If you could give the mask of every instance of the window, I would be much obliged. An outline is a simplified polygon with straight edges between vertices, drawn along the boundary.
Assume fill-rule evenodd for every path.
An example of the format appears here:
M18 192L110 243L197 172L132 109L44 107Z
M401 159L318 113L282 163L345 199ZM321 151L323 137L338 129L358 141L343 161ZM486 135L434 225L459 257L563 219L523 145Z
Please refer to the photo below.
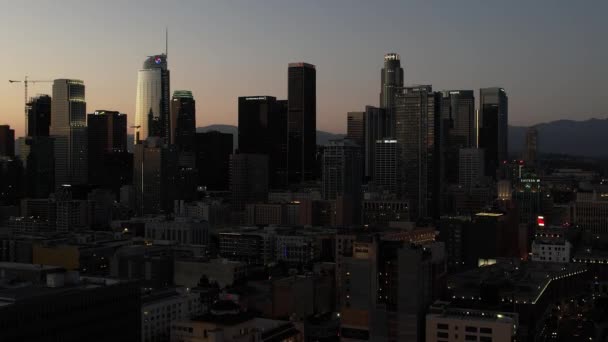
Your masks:
M446 330L450 327L449 326L448 324L438 323L437 325L437 329Z
M475 332L476 334L477 330L477 327L466 326L465 329L466 332Z
M473 335L465 335L465 341L477 341L477 336Z
M492 334L492 328L482 328L484 327L480 328L480 333L487 334Z
M438 332L437 335L438 338L449 338L449 334L446 332Z
M486 336L480 336L480 337L479 341L484 342L493 342L492 337Z

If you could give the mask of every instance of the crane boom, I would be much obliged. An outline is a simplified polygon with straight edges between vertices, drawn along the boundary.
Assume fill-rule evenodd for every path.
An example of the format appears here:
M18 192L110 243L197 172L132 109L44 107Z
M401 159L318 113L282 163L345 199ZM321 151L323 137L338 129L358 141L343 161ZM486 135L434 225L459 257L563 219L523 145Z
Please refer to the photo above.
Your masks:
M28 102L28 84L31 83L43 83L54 82L50 80L30 80L29 81L28 76L25 76L24 80L9 80L9 83L23 83L24 85L24 103L25 119L24 136L27 136L28 124L28 113L29 109Z

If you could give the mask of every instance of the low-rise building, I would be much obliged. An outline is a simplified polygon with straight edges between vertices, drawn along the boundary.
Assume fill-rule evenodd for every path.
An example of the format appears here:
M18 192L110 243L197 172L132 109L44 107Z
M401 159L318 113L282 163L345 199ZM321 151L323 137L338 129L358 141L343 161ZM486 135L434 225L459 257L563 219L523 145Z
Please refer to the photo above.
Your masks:
M532 253L531 257L532 261L549 262L558 262L563 263L570 262L571 258L572 244L565 238L563 229L548 229L546 230L538 230L532 243L531 248Z
M181 258L174 261L174 283L177 285L192 288L197 286L204 276L211 282L217 283L220 288L233 285L235 281L243 279L247 276L247 264L242 262L225 259L188 258L187 258Z
M186 320L204 313L204 309L198 294L186 288L170 288L148 292L143 295L141 301L141 342L166 341L170 339L171 323L178 320Z
M469 341L492 342L511 342L515 340L518 323L518 316L516 313L453 307L445 302L436 302L431 307L426 317L426 342L452 342Z

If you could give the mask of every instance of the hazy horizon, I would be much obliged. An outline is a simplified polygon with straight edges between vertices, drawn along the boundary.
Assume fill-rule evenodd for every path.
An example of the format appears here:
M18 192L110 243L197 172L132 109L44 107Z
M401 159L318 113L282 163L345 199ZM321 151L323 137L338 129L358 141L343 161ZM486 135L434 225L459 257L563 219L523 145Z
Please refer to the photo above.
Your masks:
M505 88L509 97L510 125L522 126L562 119L581 120L608 117L608 105L604 99L602 86L607 75L608 46L601 44L608 26L602 16L608 9L608 2L586 1L584 6L566 1L549 1L496 3L467 1L444 3L429 1L266 1L258 3L243 1L182 1L177 3L156 1L95 3L61 0L21 4L1 0L0 23L4 62L0 64L0 104L1 124L10 124L20 137L23 133L23 85L7 83L7 79L22 79L26 74L32 79L78 78L86 83L87 113L99 109L117 110L129 114L129 125L134 118L137 72L147 56L164 52L164 29L169 28L169 63L172 90L191 89L197 102L197 126L216 124L237 125L237 96L270 95L285 99L287 90L287 63L301 60L317 66L317 129L344 134L347 111L362 111L365 105L378 105L383 55L388 52L400 53L406 84L431 84L435 90L452 89L474 89L477 97L480 87L500 86ZM32 84L29 94L51 93L50 83Z

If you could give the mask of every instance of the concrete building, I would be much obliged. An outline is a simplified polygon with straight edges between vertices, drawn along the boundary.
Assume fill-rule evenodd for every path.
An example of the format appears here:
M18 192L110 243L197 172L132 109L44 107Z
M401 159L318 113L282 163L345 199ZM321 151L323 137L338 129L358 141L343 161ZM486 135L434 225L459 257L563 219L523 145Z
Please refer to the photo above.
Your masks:
M300 216L299 207L299 203L257 203L255 204L248 204L246 207L246 224L251 225L297 225Z
M474 187L478 187L485 184L484 157L484 152L482 149L474 148L465 148L459 149L458 178L458 184L466 190L469 190Z
M410 222L409 205L408 201L402 200L394 200L388 199L384 200L380 199L371 199L362 201L362 206L363 224L373 226L388 226L390 222Z
M154 220L145 223L145 238L151 240L167 240L176 242L180 244L189 245L205 245L208 243L209 227L209 222L197 220L191 218L178 216L171 220Z
M595 191L596 192L590 193L579 192L578 191L574 208L574 223L578 225L583 229L593 235L604 235L608 234L608 220L605 219L608 217L608 194Z
M255 228L242 228L229 231L219 232L219 253L221 257L244 262L248 264L267 265L275 260L275 232L259 230Z
M376 142L384 138L388 137L388 129L389 129L387 120L386 111L384 108L379 108L371 106L366 106L365 116L364 120L365 124L365 140L364 155L365 171L364 175L366 179L373 180L375 179L374 173L375 169Z
M516 335L518 323L518 316L516 313L485 310L476 310L468 308L460 308L454 307L446 302L436 302L430 307L430 312L426 317L426 342L458 342L462 341L499 342L511 342L516 339Z
M171 333L171 324L176 321L181 320L186 320L203 314L205 310L201 303L200 296L189 289L181 288L168 288L144 293L141 299L141 342L164 341L169 341Z
M573 246L565 237L565 233L564 229L542 229L538 228L536 232L534 240L532 241L531 250L532 253L531 260L541 262L553 262L566 263L571 262L572 250Z
M391 194L396 194L398 189L397 184L398 177L397 152L397 140L388 138L377 140L374 147L375 149L373 166L374 170L373 177L373 183L377 190L380 191Z

